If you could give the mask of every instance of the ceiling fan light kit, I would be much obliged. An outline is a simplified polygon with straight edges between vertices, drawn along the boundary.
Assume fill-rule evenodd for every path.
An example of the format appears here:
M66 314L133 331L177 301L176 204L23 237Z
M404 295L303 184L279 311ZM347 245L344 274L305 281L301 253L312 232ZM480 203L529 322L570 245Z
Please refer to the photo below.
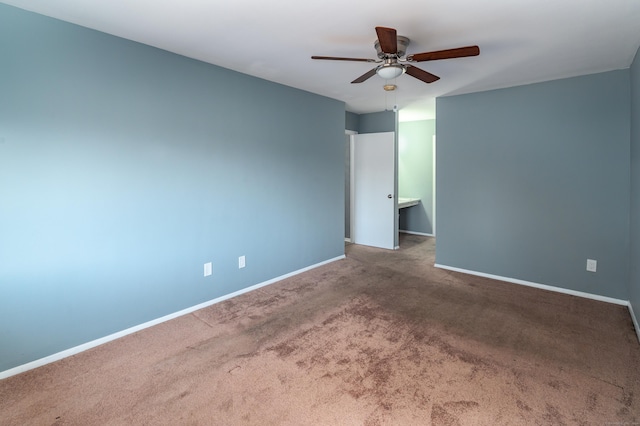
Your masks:
M396 63L387 63L378 66L376 69L376 74L386 80L393 79L405 73L405 68L403 65Z
M375 27L378 38L374 44L379 60L374 59L352 58L320 56L312 56L312 59L350 61L383 63L352 81L351 83L362 83L376 74L386 80L394 79L405 73L426 83L432 83L440 78L409 63L444 59L448 59L480 55L479 46L469 46L458 48L412 54L405 57L406 50L410 42L409 38L402 36L398 36L395 29L384 27Z

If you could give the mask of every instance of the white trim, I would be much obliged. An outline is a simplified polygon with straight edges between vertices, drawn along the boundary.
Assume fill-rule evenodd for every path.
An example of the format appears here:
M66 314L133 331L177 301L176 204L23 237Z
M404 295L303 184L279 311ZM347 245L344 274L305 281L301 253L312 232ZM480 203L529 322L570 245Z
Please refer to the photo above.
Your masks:
M411 231L405 230L399 230L399 232L409 234L423 236L433 237L434 235L434 234L418 232Z
M355 207L354 198L355 172L354 160L355 148L355 142L354 135L358 133L356 132L349 131L349 149L350 153L349 156L350 160L349 165L349 180L350 178L349 187L350 192L349 197L349 214L350 242L355 243L356 239L354 232L354 205Z
M357 131L349 130L345 130L345 135L349 137L349 200L349 238L345 237L345 242L352 242L353 234L353 186L354 182L353 161L353 135L359 134ZM345 212L347 208L345 205Z
M0 372L0 380L28 371L79 353L136 332L176 318L243 294L277 282L332 262L339 260L344 259L346 255L341 255L292 272L237 291L164 316L112 334L65 350L16 367Z
M438 264L433 265L438 268L474 275L478 276L527 286L555 292L562 293L585 298L611 303L619 305L630 306L628 301L584 292L578 291L542 284L516 279L479 272Z
M640 343L640 326L633 310L632 304L629 301L628 306L628 307L632 320L635 330L637 336Z
M436 232L436 178L437 180L436 171L436 157L437 153L436 148L436 133L432 137L432 210L433 208L432 215L432 232L433 232L432 236L435 236Z

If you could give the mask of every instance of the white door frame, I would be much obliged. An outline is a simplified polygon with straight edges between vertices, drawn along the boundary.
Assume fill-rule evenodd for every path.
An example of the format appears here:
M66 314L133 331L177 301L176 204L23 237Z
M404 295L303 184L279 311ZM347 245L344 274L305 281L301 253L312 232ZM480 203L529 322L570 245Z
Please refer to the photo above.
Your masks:
M359 133L357 131L349 130L345 130L345 134L349 136L349 159L350 157L349 166L349 193L349 231L350 229L349 238L349 242L353 242L352 236L354 224L353 218L354 206L354 160L353 162L354 154L354 140L353 136Z
M432 147L433 151L432 156L432 173L433 171L432 180L432 210L433 208L432 217L432 233L435 238L436 234L436 135L434 134L432 138Z

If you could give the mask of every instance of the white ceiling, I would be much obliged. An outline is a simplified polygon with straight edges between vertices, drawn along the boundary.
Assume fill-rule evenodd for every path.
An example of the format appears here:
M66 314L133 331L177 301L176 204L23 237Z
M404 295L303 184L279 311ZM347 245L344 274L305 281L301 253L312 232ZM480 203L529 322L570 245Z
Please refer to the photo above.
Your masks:
M506 87L629 67L640 44L640 0L396 0L389 2L366 0L270 0L9 0L4 3L163 49L234 70L344 101L349 111L360 113L380 111L398 106L402 121L434 117L434 97ZM385 81L376 75L360 85L349 82L374 67L371 63L310 60L311 55L377 58L373 45L376 38L374 26L396 27L398 33L411 39L407 54L478 44L481 56L420 63L416 65L442 78L438 82L426 84L407 75L400 76L395 82L399 88L394 92L385 92L382 87Z

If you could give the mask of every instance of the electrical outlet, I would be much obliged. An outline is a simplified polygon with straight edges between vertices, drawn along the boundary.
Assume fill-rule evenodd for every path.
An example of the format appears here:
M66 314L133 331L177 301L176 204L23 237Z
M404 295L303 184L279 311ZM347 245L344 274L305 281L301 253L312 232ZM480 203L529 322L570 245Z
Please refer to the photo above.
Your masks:
M245 267L246 266L246 262L244 254L243 256L238 257L238 268L240 269Z
M211 276L212 274L212 263L210 262L204 264L204 277Z
M592 259L587 259L586 268L587 271L592 272L596 272L597 268L597 261Z

